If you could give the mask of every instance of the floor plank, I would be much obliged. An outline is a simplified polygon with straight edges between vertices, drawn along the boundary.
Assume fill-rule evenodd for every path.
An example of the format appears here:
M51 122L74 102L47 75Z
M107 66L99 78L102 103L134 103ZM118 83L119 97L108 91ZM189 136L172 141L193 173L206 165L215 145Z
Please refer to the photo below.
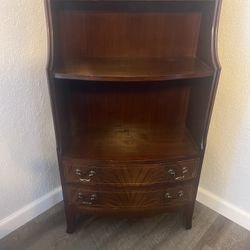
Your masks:
M194 215L192 230L185 230L182 225L182 218L179 214L173 215L161 215L144 219L134 220L99 218L87 216L82 218L75 233L70 235L65 233L65 220L62 202L7 236L0 241L0 250L68 250L72 249L77 250L79 249L90 250L164 250L168 249L172 250L209 250L213 249L220 250L228 249L237 250L246 250L250 249L250 232L199 203L196 204Z

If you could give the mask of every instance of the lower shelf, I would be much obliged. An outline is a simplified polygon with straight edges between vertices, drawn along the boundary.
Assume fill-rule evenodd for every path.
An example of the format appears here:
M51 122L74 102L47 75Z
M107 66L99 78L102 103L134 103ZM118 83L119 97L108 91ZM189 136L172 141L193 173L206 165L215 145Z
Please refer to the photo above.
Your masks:
M86 128L74 136L69 137L67 141L67 145L63 153L63 159L78 159L94 160L121 161L129 161L144 160L142 161L158 160L194 157L198 156L199 151L187 129L176 129L168 130L160 128L154 128L132 127L131 126L123 127L112 126L108 128Z

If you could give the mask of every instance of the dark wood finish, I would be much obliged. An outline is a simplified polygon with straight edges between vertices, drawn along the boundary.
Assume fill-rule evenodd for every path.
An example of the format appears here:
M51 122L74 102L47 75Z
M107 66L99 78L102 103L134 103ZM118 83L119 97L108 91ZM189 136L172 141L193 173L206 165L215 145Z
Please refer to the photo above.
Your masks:
M74 210L73 205L70 205L66 204L65 209L66 221L67 225L66 232L69 233L73 233L75 229L76 221L76 217L75 208Z
M50 53L48 68L49 87L57 142L58 159L62 185L68 234L74 232L77 217L83 213L100 215L133 216L142 216L168 212L182 212L185 218L184 222L187 229L191 228L194 206L206 144L207 133L220 72L220 66L217 58L216 41L220 0L192 0L126 1L46 0L49 31Z
M154 0L127 0L124 2L138 2L136 1L149 2L153 1L160 2L184 2L182 3L189 2L214 2L217 0L156 0L158 1ZM125 0L52 0L55 2L104 2L108 1L107 2L123 1Z
M153 81L164 80L183 79L205 77L213 75L213 70L203 62L197 59L189 57L184 58L160 59L132 59L116 58L102 59L104 58L86 59L83 61L77 61L65 63L61 66L55 69L55 77L59 79L68 79L106 81Z
M172 159L177 157L181 158L186 157L194 157L198 155L198 151L187 131L177 131L171 130L168 132L162 131L162 129L157 128L149 129L124 127L111 127L107 129L103 128L85 129L82 133L83 135L72 136L68 141L67 148L65 148L63 158L75 158L96 159L96 155L99 154L97 159L104 160L114 160L118 161L127 160L142 160L146 159L159 161L165 159Z
M139 12L123 11L119 12L109 11L98 11L58 10L57 16L58 26L57 34L60 39L58 46L60 55L58 55L61 60L59 63L68 64L73 61L83 61L89 58L124 58L132 61L132 59L141 58L145 59L160 58L193 57L196 53L201 17L201 12L174 13L164 12ZM186 40L185 44L182 40ZM104 66L106 66L100 62Z
M115 191L108 190L104 190L103 188L88 189L82 186L67 186L68 195L69 199L69 204L72 204L83 209L86 207L89 209L94 208L111 209L128 208L126 209L141 208L151 208L175 206L179 206L183 205L192 200L193 191L192 188L192 184L184 184L170 187L169 186L160 188L148 188L143 190L133 189L129 189L126 187L118 189L117 187Z
M160 184L173 183L181 182L194 179L197 175L197 171L200 161L191 159L189 160L182 160L163 162L155 163L155 161L151 162L132 162L126 163L124 162L118 163L98 161L74 160L64 160L64 174L66 183L71 184L78 184L94 186L98 185L103 186L119 186L123 187L130 186L134 187L148 186Z
M121 128L139 130L131 134L135 136L144 130L152 131L154 136L158 129L162 128L161 132L171 135L177 134L184 131L186 124L185 124L187 113L191 86L183 81L168 81L167 84L158 84L154 83L138 86L134 86L137 84L118 83L114 87L108 82L99 84L89 83L78 81L69 81L70 89L66 91L66 99L62 105L68 102L68 113L70 118L68 122L70 128L68 132L69 136L80 135L87 129L104 128L101 130L117 131L123 138L126 131L121 132Z

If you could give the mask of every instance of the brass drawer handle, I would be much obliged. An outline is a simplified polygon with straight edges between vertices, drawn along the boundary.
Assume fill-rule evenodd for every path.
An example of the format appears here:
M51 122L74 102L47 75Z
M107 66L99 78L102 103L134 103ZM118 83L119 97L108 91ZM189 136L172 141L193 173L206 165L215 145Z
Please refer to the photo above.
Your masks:
M177 180L182 180L186 177L184 175L180 176L179 176L174 179L176 180L179 181Z
M187 167L183 167L182 170L183 175L184 174L188 172L188 168Z
M80 201L81 204L86 205L92 205L95 200L96 202L96 198L98 196L94 193L89 195L84 195L83 193L79 192L77 195L77 200Z
M168 199L176 199L180 198L184 196L184 192L185 191L181 190L179 191L178 191L177 195L173 196L174 195L170 195L172 194L168 192L166 193L165 194L165 198Z
M183 180L185 178L185 174L188 173L188 169L187 167L183 167L182 170L182 175L178 176L176 176L176 173L174 169L169 169L168 172L173 178L177 181Z
M75 172L76 175L80 177L79 180L82 182L89 182L93 179L91 178L96 175L96 171L94 170L90 170L86 173L84 175L80 169L76 169ZM87 177L84 177L85 176Z

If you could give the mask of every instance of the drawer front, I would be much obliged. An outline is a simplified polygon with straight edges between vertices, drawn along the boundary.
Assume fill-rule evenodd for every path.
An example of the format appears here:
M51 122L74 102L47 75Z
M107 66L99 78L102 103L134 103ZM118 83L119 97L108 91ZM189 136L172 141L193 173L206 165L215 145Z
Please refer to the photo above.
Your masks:
M122 208L151 208L168 207L181 205L185 205L187 202L192 200L193 193L193 183L188 184L175 186L176 187L169 187L158 189L145 190L139 191L136 189L128 190L120 188L115 191L106 191L102 190L96 191L86 189L81 186L73 187L67 187L67 194L69 203L74 205L79 208L111 208L115 209Z
M165 163L160 163L156 164L144 163L119 164L119 165L103 163L93 164L95 163L69 163L64 165L64 174L66 183L79 183L92 185L101 184L126 185L137 186L150 185L160 183L172 183L179 182L192 179L196 177L199 164L199 162L196 158L191 160L176 161Z

